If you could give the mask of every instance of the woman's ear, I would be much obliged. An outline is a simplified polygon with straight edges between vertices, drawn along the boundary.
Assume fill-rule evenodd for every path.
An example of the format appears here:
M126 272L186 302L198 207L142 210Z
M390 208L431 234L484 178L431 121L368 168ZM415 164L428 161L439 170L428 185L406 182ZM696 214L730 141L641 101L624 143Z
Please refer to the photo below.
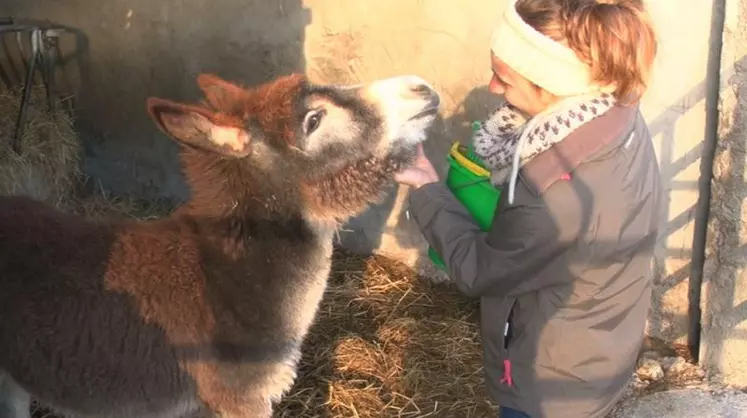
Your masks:
M245 129L227 125L214 123L219 118L214 112L200 107L182 104L163 99L151 97L147 101L147 106L149 113L156 124L162 131L182 144L207 151L231 157L245 157L251 152L251 140L249 132Z

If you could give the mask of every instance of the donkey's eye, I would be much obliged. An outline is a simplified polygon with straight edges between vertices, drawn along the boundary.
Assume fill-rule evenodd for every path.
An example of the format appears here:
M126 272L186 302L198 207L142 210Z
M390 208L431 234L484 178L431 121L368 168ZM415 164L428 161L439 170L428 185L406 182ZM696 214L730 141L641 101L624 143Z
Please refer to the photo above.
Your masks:
M318 128L325 112L321 111L311 111L306 115L304 123L304 128L307 136L311 133Z

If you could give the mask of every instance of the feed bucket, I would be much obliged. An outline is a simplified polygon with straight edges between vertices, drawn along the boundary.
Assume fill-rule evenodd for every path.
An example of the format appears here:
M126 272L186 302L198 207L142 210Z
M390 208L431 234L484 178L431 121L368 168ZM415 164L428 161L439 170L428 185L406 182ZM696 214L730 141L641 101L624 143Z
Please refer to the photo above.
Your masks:
M501 190L492 185L490 178L490 173L484 166L477 155L470 148L455 141L446 157L449 164L449 168L445 182L447 186L458 200L474 218L476 222L483 231L487 231L491 226L501 193ZM446 266L440 256L433 248L429 248L429 257L435 265L441 269L446 270Z

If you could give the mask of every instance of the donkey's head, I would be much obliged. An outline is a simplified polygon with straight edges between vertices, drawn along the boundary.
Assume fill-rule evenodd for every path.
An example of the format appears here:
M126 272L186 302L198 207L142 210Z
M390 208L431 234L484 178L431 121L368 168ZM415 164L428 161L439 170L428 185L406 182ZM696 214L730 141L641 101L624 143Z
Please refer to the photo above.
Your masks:
M341 220L359 213L370 203L377 200L392 177L412 160L416 145L426 139L426 131L435 120L439 105L439 95L423 80L415 76L402 76L354 86L312 85L300 74L283 77L252 89L246 89L212 75L200 75L197 82L205 94L205 103L199 105L183 104L157 98L148 99L148 109L159 128L184 145L183 160L186 176L197 201L226 210L250 210L258 208L273 212L301 211L315 218Z

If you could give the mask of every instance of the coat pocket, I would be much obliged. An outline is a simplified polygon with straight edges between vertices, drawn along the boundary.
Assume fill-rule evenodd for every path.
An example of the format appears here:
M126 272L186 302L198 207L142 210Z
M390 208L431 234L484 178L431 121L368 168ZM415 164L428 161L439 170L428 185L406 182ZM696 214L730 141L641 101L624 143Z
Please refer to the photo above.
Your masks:
M513 337L515 333L512 320L513 319L514 309L516 303L516 299L512 298L507 301L509 307L504 326L503 358L503 377L501 380L501 384L505 384L509 386L513 386L513 379L512 364L509 352L509 348L512 342Z
M512 321L514 312L514 308L516 303L516 299L511 299L507 302L509 307L504 326L504 338L503 343L504 355L507 356L509 347L511 345L513 337L515 334L515 330L513 326L514 325Z
M510 348L515 334L514 323L512 321L516 302L516 298L508 298L506 302L507 310L503 324L502 358L503 374L500 382L502 385L513 386L513 376L512 363L510 355Z
M497 386L513 386L512 364L509 355L509 351L515 331L512 327L511 320L516 298L501 297L503 298L482 298L481 303L481 324L486 366L489 372L488 378Z

